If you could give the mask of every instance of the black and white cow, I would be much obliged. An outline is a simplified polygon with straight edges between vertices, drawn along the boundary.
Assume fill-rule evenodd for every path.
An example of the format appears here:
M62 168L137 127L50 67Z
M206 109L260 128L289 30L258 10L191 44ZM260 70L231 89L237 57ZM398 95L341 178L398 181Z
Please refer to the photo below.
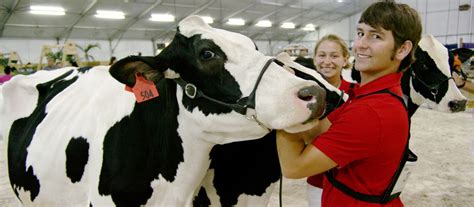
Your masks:
M213 206L266 206L271 194L281 175L276 148L275 133L270 133L261 139L215 146L210 155L212 160L210 169L196 199L196 207L210 202ZM409 104L410 116L414 113L422 103L427 103L429 107L435 110L446 112L456 112L465 110L466 99L460 92L451 78L449 56L445 47L431 35L426 35L422 37L416 52L417 61L413 65L411 69L405 72L401 83L405 97ZM305 71L302 66L293 62L288 58L282 56L276 58L285 63L298 71Z
M32 75L15 77L1 88L0 119L2 133L7 145L7 167L12 189L24 206L191 206L195 192L205 175L210 163L209 155L214 145L261 138L272 129L299 131L310 127L307 122L324 114L325 91L317 83L299 78L283 68L280 62L257 51L253 42L243 35L209 27L200 17L192 16L181 21L173 41L156 57L129 57L121 60L110 67L104 66L77 69L69 67L52 71L40 71ZM339 90L330 88L337 95Z

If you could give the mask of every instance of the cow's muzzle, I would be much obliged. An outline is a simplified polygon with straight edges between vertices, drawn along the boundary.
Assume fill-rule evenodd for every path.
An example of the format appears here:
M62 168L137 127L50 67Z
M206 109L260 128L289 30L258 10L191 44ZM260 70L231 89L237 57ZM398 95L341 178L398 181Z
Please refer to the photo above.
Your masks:
M311 115L308 120L312 120L320 117L323 116L325 108L325 102L326 92L323 88L316 86L309 86L299 90L297 94L299 99L303 100L303 101L307 102L307 108L311 110Z
M448 103L449 109L450 107L451 112L458 112L463 111L467 108L466 107L467 100L453 100L455 101L451 101Z

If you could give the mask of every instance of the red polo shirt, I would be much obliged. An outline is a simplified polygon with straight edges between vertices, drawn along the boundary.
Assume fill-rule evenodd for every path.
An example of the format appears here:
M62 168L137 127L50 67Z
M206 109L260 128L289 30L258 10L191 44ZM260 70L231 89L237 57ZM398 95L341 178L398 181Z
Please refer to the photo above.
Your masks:
M319 173L321 174L314 175L307 178L307 182L313 186L320 188L322 188L324 176L324 173ZM339 88L341 90L345 92L353 95L352 89L359 87L359 84L357 83L352 83L345 80L341 77L341 82ZM350 85L353 84L352 86Z
M349 91L349 90L353 90L355 88L359 87L359 83L352 83L345 80L341 77L341 83L339 87L340 90L342 90L346 93L350 92ZM350 85L353 84L353 86Z
M338 164L338 172L335 178L349 187L358 192L371 195L381 195L391 180L400 162L407 140L409 126L407 113L400 101L388 93L374 94L365 97L361 96L387 88L396 94L402 96L400 81L402 73L387 75L354 89L354 96L328 116L332 124L328 131L316 138L312 143L316 147ZM336 188L325 178L323 183L322 206L403 206L399 197L384 205L364 202L351 197Z

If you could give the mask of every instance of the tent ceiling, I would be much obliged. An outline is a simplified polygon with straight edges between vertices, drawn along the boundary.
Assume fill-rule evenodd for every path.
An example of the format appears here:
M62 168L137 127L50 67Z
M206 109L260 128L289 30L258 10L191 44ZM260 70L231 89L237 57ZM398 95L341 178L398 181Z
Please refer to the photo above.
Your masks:
M341 2L337 0L155 0L83 0L79 1L65 0L2 0L0 4L0 38L32 38L36 39L55 38L62 40L71 38L84 39L99 39L112 40L129 39L170 40L175 33L177 24L181 19L193 14L214 17L214 22L212 26L244 34L256 40L281 40L290 41L297 40L309 32L299 28L309 23L319 26L339 21L363 10L373 0L345 0ZM41 5L62 6L67 11L65 16L52 16L36 15L29 13L29 5ZM96 10L119 10L125 13L126 18L118 20L102 19L94 17ZM167 13L175 16L176 21L171 23L159 22L153 22L149 20L151 13ZM242 18L247 21L245 26L233 26L225 24L228 18ZM260 20L269 20L273 22L273 26L269 28L261 28L253 25ZM283 29L279 27L280 23L290 21L296 24L296 29Z

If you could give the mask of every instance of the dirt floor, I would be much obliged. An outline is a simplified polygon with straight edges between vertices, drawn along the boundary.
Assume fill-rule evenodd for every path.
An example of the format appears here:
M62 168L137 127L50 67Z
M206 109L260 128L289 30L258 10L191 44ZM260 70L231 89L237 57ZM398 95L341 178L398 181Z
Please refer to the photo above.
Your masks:
M470 109L466 112L451 114L436 112L421 107L412 119L412 129L411 148L418 155L419 160L415 168L401 197L406 206L411 207L446 207L450 206L463 207L474 206L474 110ZM283 206L288 207L303 207L307 206L306 199L306 185L305 180L289 180L285 179L283 183ZM0 207L14 206L15 200L9 186L8 181L5 175L5 158L3 153L0 159ZM279 206L278 189L275 189L268 206L275 207ZM3 150L3 141L0 141L0 150Z

